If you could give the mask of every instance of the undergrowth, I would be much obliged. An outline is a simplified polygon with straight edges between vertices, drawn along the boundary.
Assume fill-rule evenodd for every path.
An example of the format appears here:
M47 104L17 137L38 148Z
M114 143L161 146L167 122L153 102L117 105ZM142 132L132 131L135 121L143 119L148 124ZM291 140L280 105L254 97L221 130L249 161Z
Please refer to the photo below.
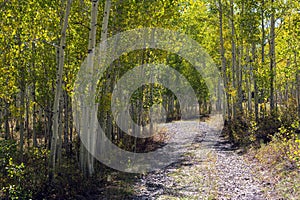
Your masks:
M234 144L248 149L248 154L252 156L264 169L270 172L270 176L274 180L275 190L282 199L299 199L300 195L300 128L299 119L296 113L290 110L286 110L276 115L265 116L256 120L251 117L246 118L238 117L226 125L224 130ZM257 168L257 173L260 173L261 168Z
M71 156L67 156L65 151L62 152L62 159L60 163L57 167L54 180L50 183L48 176L48 166L49 150L45 147L41 146L37 147L26 147L22 156L19 150L19 142L12 140L5 140L0 138L0 199L87 199L104 196L113 199L122 199L132 195L132 184L137 175L117 171L110 168L97 161L95 163L95 169L96 173L91 177L85 177L79 168L78 155L75 153ZM165 144L164 143L168 138L164 130L154 137L144 141L137 142L136 147L136 151L146 152L154 150ZM125 149L127 147L120 146ZM74 148L73 153L76 152Z
M282 135L287 134L285 128L280 128L280 132L273 136L272 141L267 144L262 144L260 148L253 150L255 153L255 159L261 164L268 170L270 171L275 178L275 189L281 198L288 199L298 199L300 196L300 145L298 136L292 133L290 139L283 138Z

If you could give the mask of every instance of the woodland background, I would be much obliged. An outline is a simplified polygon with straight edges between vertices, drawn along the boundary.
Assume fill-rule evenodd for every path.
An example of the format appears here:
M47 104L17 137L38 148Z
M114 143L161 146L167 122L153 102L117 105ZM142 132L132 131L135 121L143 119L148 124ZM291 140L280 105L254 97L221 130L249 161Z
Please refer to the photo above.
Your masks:
M227 98L224 133L235 145L248 149L255 149L256 158L271 168L279 165L288 166L290 170L297 171L300 167L300 130L299 126L300 112L300 68L299 64L300 44L300 2L290 0L196 0L107 0L103 1L71 0L5 0L0 3L0 133L0 197L14 199L43 198L70 198L89 190L95 185L106 185L112 173L117 173L94 160L80 143L79 135L73 125L72 106L71 101L76 75L83 61L94 49L99 42L122 31L145 27L159 27L184 33L198 42L214 60L223 77ZM121 57L110 66L103 79L99 80L99 109L98 120L112 141L121 148L132 151L144 151L159 142L155 138L139 139L126 135L116 125L111 115L110 100L113 86L122 75L136 65L147 63L163 62L174 68L187 78L196 92L200 106L199 115L204 116L209 114L211 105L207 88L202 78L188 62L179 56L158 49L144 49L131 52ZM155 84L142 86L132 97L132 117L139 124L148 123L148 110L154 103L163 104L167 111L168 121L180 119L180 110L176 97L170 90ZM123 180L128 181L128 175L119 173Z

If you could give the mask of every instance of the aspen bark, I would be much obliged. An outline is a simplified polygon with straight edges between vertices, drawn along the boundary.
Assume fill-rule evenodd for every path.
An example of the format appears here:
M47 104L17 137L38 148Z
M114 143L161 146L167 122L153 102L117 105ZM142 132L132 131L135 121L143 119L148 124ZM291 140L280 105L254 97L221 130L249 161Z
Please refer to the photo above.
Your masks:
M87 65L88 71L91 72L93 71L94 63L95 48L96 40L96 33L97 25L98 9L99 1L97 0L92 2L91 15L91 19L89 37L88 48ZM94 152L88 152L86 148L85 148L83 144L81 144L81 149L80 153L81 153L80 159L81 165L81 170L83 171L84 175L88 175L91 176L94 172L94 159L92 153ZM82 129L87 131L89 132L83 134L88 134L88 136L87 145L91 146L91 147L94 151L94 146L95 130L93 129L96 118L94 115L90 116L90 110L86 108L84 112L86 112L84 117L83 115L82 118L88 118L88 120L84 120L83 123L90 123L90 125L87 125L85 129ZM86 128L88 128L89 127L88 131ZM91 90L93 89L92 87Z
M258 90L257 81L256 70L257 72L256 65L256 47L254 41L252 44L252 57L254 69L253 68L253 73L254 95L254 108L255 116L255 120L258 121Z
M25 110L25 95L26 89L25 76L24 67L22 66L21 80L20 91L20 115L19 119L20 133L20 149L21 161L23 158L24 134L25 130L24 129L25 122L24 118Z
M270 27L271 25L270 32L270 110L271 114L273 114L275 105L274 98L274 88L275 70L276 65L275 54L275 22L274 0L271 0L272 4L271 5L272 12L271 10L271 18Z
M58 67L56 85L55 91L55 95L53 107L53 116L52 121L53 119L52 129L51 146L50 150L49 171L49 179L52 180L55 169L55 165L57 153L57 146L59 135L59 109L60 99L62 91L62 79L64 63L65 58L64 54L66 41L66 32L68 25L68 21L70 13L71 8L72 0L68 0L67 3L66 8L63 25L61 32L61 35L59 48L58 52L59 56L58 61Z
M232 86L234 90L237 90L236 81L236 52L235 35L234 18L234 13L233 4L234 4L233 0L230 0L230 17L231 35L231 42L232 64ZM232 116L233 120L236 116L236 95L233 95L232 98L232 112L233 110Z
M246 87L248 95L247 96L248 100L247 98L247 108L248 114L250 117L252 110L252 96L251 92L252 80L252 66L250 56L250 50L248 46L247 45L246 52L246 63L248 64L247 67L248 67L247 70L249 71L248 76L244 79L246 79Z
M9 110L9 105L5 100L5 138L6 140L10 138L9 122L9 113L10 115Z
M34 102L33 106L32 123L32 131L33 137L32 135L33 143L33 147L37 147L37 143L36 126L37 122L36 121L36 103L35 105L36 99L36 95L35 91L36 87L36 83L34 81L32 91L32 101ZM36 43L32 42L32 49L33 53L32 60L32 67L34 70L36 66L35 65L35 57L36 55L35 44Z
M265 59L265 31L264 14L264 8L265 4L264 0L262 0L261 13L261 28L262 32L261 45L262 46L261 51L261 58L262 66L264 65ZM261 114L262 112L262 117L266 116L265 115L266 108L264 105L263 107L264 101L260 109ZM261 93L262 97L264 93L265 92L263 87L262 91L262 95Z
M219 8L219 28L220 46L220 52L221 56L222 70L224 82L225 93L226 97L227 105L224 105L224 107L227 112L227 117L230 121L231 117L231 114L229 100L228 89L228 85L226 71L226 66L225 51L224 47L223 30L223 15L222 4L221 0L218 0Z
M88 52L88 57L87 61L88 63L87 65L89 69L87 70L93 70L94 66L94 59L96 40L97 21L98 13L98 9L99 1L97 0L92 2L91 20L89 37ZM93 152L89 153L84 147L82 144L81 151L81 164L84 174L88 174L90 177L94 172L94 158L92 154ZM107 38L107 31L108 27L109 13L111 5L111 1L110 0L106 0L105 3L104 13L103 17L101 35L101 41L105 41ZM90 145L92 150L94 151L96 147L96 134L94 129L90 128L88 134L89 134L88 145ZM89 118L90 127L92 127L96 124L97 120L97 116L95 114L89 115L88 116L89 111L88 110L84 111L87 112L85 116ZM91 88L92 90L95 88ZM85 171L88 170L88 172ZM105 49L105 44L104 47Z
M64 93L64 99L63 97L64 101L64 141L63 145L66 151L67 155L69 155L69 147L68 149L69 143L68 133L69 129L69 103L68 99L69 101L69 96L66 90Z
M239 64L238 62L236 70L237 82L238 98L238 103L237 101L238 107L239 115L242 115L243 113L243 107L242 102L243 104L243 99L242 82L242 74L243 76L242 70L242 66L243 50L243 44L241 44L241 46L239 48Z
M297 80L296 89L296 94L298 115L298 116L300 120L300 69L298 65L297 64L297 51L294 51L294 63L297 68L296 75L296 82Z

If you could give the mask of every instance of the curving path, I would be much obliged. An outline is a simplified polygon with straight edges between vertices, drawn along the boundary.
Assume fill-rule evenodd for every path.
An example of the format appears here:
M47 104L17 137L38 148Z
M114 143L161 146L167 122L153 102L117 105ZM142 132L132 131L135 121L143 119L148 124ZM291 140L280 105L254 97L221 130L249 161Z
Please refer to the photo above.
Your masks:
M257 174L253 169L253 164L245 162L243 155L239 155L224 138L220 137L219 132L214 124L208 122L186 121L180 121L162 125L169 134L185 134L191 131L195 132L193 143L188 144L187 151L178 161L173 163L169 166L161 170L144 175L134 186L135 194L128 199L135 199L139 200L148 199L214 199L250 200L277 199L272 185L268 185L264 184L258 179Z

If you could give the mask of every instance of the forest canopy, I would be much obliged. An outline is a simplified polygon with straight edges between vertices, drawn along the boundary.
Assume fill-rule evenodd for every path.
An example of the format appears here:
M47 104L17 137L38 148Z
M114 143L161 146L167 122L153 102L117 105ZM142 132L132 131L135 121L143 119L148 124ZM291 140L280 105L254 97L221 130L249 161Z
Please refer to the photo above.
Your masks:
M156 143L154 138L136 138L125 133L120 129L112 116L111 103L112 94L116 84L124 74L136 66L148 63L163 63L175 69L188 80L196 95L199 106L190 108L190 112L196 109L197 117L209 115L212 109L224 109L225 131L231 141L238 145L259 145L273 140L275 136L286 142L285 153L294 165L300 167L300 142L299 138L300 100L300 2L292 0L165 0L72 0L5 0L0 3L0 163L0 198L20 198L47 197L46 191L52 187L54 194L67 195L51 185L52 180L64 186L65 182L58 179L61 174L69 174L70 181L77 182L83 177L97 176L104 177L108 169L95 159L80 142L79 133L74 124L72 101L77 74L83 62L92 62L92 55L99 43L122 32L142 28L161 28L184 34L196 41L212 59L222 78L220 84L224 85L224 93L216 92L216 96L212 96L202 76L188 60L177 54L154 48L145 48L126 53L110 64L97 84L97 97L98 107L97 120L109 139L119 147L128 151L137 152L149 151L145 146ZM178 98L171 90L159 84L142 85L132 94L130 113L134 122L142 127L151 124L150 115L152 105L160 105L166 110L166 121L181 120L181 110ZM227 100L222 104L219 99L222 95ZM79 172L78 178L73 177Z

